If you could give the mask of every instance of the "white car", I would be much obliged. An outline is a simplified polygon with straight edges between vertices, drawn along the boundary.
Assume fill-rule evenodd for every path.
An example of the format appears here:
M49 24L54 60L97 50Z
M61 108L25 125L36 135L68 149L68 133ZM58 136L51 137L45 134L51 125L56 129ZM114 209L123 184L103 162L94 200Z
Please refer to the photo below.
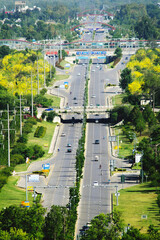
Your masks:
M80 76L80 73L76 74L79 76Z
M94 186L98 186L98 181L94 181L93 184Z
M95 69L92 69L92 72L95 72Z
M65 137L66 135L67 134L63 133L62 132L61 137Z
M95 98L96 96L97 95L92 95L92 98Z

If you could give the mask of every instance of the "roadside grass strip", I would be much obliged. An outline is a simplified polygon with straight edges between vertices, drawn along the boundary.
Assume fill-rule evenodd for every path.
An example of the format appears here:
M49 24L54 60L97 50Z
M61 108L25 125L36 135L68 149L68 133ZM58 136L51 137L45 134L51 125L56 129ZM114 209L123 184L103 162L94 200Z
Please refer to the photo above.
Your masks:
M116 204L116 198L114 194L113 201L114 207L112 208L118 210L122 213L122 217L126 226L129 224L141 230L142 233L146 233L149 226L149 225L153 224L160 232L160 219L159 208L157 202L157 196L156 191L157 191L156 187L150 187L150 183L146 183L138 185L132 187L120 190L120 195L118 198L119 205L117 207Z
M44 156L43 157L38 159L39 160L45 159L49 157L52 154L48 154L49 149L50 145L54 132L55 128L57 124L56 123L52 123L44 121L40 122L37 122L37 125L33 125L32 132L28 134L28 138L29 140L27 144L27 146L33 145L36 144L42 147L45 152ZM35 137L34 136L35 131L38 126L42 126L46 128L46 133L44 137L40 139Z
M12 205L20 206L21 202L26 200L26 193L25 189L22 189L16 186L16 184L19 178L18 176L10 176L7 181L7 185L6 183L2 188L0 192L0 209L1 211L4 207L6 208ZM33 193L28 191L28 201L30 202L30 206L31 206L33 202L33 198L32 195Z
M69 75L60 74L56 74L55 77L55 79L53 80L57 81L64 80L69 78Z
M61 99L58 97L53 95L49 95L47 94L44 96L48 99L52 99L53 100L52 107L55 108L60 108L60 103Z

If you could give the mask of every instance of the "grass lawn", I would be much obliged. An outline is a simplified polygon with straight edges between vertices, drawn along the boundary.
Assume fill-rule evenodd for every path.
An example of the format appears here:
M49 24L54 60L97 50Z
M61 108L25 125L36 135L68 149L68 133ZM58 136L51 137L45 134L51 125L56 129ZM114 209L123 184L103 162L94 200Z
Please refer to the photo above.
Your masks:
M69 75L60 74L56 74L55 77L54 81L55 79L55 81L64 80L69 78Z
M121 158L125 158L131 155L132 155L132 151L134 147L134 143L132 142L131 144L130 141L124 136L126 135L123 135L121 128L121 126L117 127L115 127L115 135L118 136L119 134L119 157Z
M132 150L134 149L135 145L137 145L143 138L148 136L148 129L147 127L140 137L139 133L136 133L136 139L131 143L128 138L124 135L123 134L122 130L122 126L117 126L113 128L115 129L115 135L118 136L119 134L119 157L121 158L125 158L132 155Z
M45 97L48 99L52 99L53 100L52 107L59 108L60 108L60 100L62 100L58 97L57 96L51 95L46 94Z
M19 177L17 176L10 176L8 179L8 181L1 190L0 193L0 210L5 207L9 207L11 205L15 205L19 206L21 203L21 202L26 200L26 193L24 189L21 189L16 186L16 184L18 180ZM32 205L33 199L32 194L34 193L28 192L28 201L30 202L30 206Z
M40 159L37 160L48 159L51 155L52 154L48 154L48 152L53 135L55 129L56 123L42 122L38 122L37 125L33 125L33 128L32 133L29 134L28 137L29 140L27 145L34 144L36 144L41 145L45 152L44 156ZM21 203L21 201L25 201L26 197L26 193L24 189L21 189L15 186L17 182L19 177L17 176L12 176L8 178L8 182L4 186L0 192L0 209L4 208L2 207L7 207L13 204L18 205L22 204ZM39 125L47 128L45 136L42 138L36 138L34 137L34 133L36 129ZM15 167L15 171L18 172L27 170L28 164L20 164ZM32 204L33 199L32 194L31 192L28 192L28 199Z
M124 96L124 94L119 94L112 97L112 102L114 106L121 105L122 104L122 100Z
M33 133L28 134L28 138L29 140L27 144L28 146L32 144L36 144L42 147L45 152L44 156L43 157L38 159L39 160L41 160L49 158L52 155L48 153L50 145L54 132L55 128L57 124L55 123L51 123L44 121L41 122L38 122L37 125L33 125L32 132ZM34 133L36 129L39 126L43 126L47 128L45 136L42 138L38 138L34 137ZM16 172L25 171L27 170L28 164L20 164L15 167L15 170Z
M74 65L64 60L63 59L60 63L61 66L65 68L66 63L67 64L70 64L71 67ZM67 67L66 69L68 69Z
M33 125L32 131L29 135L28 133L28 138L29 140L27 144L28 146L32 144L37 144L42 147L45 152L45 156L44 154L43 159L44 159L51 155L49 154L48 153L48 152L53 135L55 128L57 124L55 123L51 123L45 121L39 122L38 121L37 125ZM45 136L42 138L38 138L34 137L34 135L35 131L38 126L42 126L47 128Z
M157 199L156 188L154 187L150 187L148 182L143 184L137 185L132 187L120 190L120 195L118 199L119 204L120 205L116 206L116 198L114 194L113 202L114 206L113 208L118 210L123 213L122 214L122 218L123 218L126 225L130 224L130 225L135 227L142 230L141 231L141 232L146 233L149 225L153 224L156 228L160 230L160 218L159 209L157 203ZM147 215L147 219L141 219L142 215Z

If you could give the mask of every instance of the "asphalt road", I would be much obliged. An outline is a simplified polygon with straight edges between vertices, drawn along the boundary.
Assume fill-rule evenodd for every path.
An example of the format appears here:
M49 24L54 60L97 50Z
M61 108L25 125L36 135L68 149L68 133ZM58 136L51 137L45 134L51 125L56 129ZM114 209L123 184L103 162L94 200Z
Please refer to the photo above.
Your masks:
M106 213L111 212L111 199L110 190L114 190L110 187L109 183L110 177L109 168L110 160L108 150L108 143L107 126L104 124L89 123L87 127L87 140L86 145L87 147L83 178L81 189L81 198L78 210L79 214L76 229L76 233L79 234L79 230L88 222L97 215L101 213ZM95 140L99 140L99 144L95 144ZM95 161L97 155L98 157L98 161ZM104 117L104 115L101 116Z

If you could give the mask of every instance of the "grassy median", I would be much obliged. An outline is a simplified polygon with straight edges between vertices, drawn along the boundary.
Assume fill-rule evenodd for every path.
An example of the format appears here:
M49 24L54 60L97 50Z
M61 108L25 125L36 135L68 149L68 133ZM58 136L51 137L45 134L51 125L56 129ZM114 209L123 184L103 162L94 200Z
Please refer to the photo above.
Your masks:
M145 183L143 184L137 185L132 187L120 190L120 195L118 199L119 204L120 205L116 206L116 199L115 195L113 199L114 199L113 203L114 205L113 209L115 209L119 210L122 214L122 218L123 218L126 225L127 226L128 224L142 230L141 231L141 232L146 233L149 226L149 225L153 224L159 231L160 229L160 219L159 208L157 204L157 196L156 192L158 189L154 187L151 187L149 183Z

